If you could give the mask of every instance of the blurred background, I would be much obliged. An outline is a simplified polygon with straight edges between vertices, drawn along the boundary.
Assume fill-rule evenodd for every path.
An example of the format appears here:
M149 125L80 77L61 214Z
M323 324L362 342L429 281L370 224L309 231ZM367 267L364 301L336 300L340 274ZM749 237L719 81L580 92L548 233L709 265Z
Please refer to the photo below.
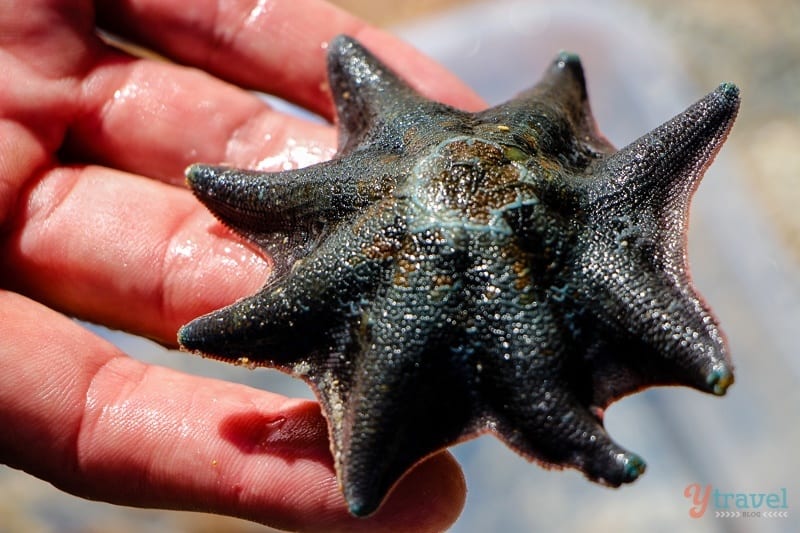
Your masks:
M520 458L489 435L452 449L465 469L469 491L465 510L452 532L507 531L789 532L799 530L800 448L800 358L796 346L800 301L800 4L795 0L701 0L525 1L410 0L390 3L361 0L341 0L334 2L372 22L391 29L454 71L493 105L533 84L559 50L567 49L581 54L598 125L614 144L622 146L676 114L724 81L734 81L742 90L742 108L733 133L698 190L692 210L689 254L696 285L715 311L728 335L736 369L736 382L723 399L680 388L654 389L625 399L607 410L606 425L614 440L648 460L648 473L634 484L615 491L591 484L575 471L546 471ZM263 527L239 520L189 513L132 509L82 500L59 492L43 481L0 466L0 532L54 532L271 531ZM134 357L190 372L233 380L289 395L311 397L305 384L268 370L251 371L164 350L146 340L92 327L112 339ZM716 518L711 508L701 519L690 519L684 489L692 482L735 493L788 491L789 518Z

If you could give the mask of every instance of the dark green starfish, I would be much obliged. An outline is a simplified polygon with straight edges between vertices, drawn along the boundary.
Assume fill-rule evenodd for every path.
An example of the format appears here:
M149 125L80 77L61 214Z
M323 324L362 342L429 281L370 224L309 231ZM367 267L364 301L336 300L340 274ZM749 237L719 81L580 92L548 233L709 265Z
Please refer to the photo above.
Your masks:
M594 481L613 486L633 481L645 470L643 460L614 443L602 427L603 410L611 401L651 385L680 384L721 395L734 380L722 331L690 281L685 248L688 207L692 193L732 126L739 105L738 88L725 83L676 117L617 152L598 131L590 111L582 69L577 55L560 54L538 85L505 104L472 114L421 97L351 38L338 37L329 46L329 78L339 117L339 153L334 160L302 169L271 174L195 164L187 172L193 192L220 220L271 254L276 272L260 292L183 326L178 336L182 348L227 361L274 367L307 380L317 394L328 422L335 466L352 514L372 514L401 475L427 455L483 432L492 432L520 454L548 466L577 468Z

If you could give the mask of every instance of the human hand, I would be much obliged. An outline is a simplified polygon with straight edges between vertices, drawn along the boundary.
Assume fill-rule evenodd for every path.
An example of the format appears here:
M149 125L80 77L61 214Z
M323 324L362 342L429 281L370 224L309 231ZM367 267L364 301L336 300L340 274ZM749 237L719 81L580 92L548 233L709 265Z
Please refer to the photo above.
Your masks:
M432 457L406 475L378 513L367 519L350 518L333 472L324 421L315 402L293 400L238 385L190 376L135 361L60 314L70 315L144 335L172 347L180 324L259 289L269 272L268 263L222 228L183 186L183 168L196 161L277 170L285 164L306 165L330 157L335 145L334 129L276 113L253 95L224 81L277 94L332 120L333 108L326 88L323 44L338 33L352 34L428 96L473 110L482 102L449 75L395 39L326 4L311 0L233 1L226 5L157 0L106 2L39 0L3 0L0 6L0 192L0 352L4 365L0 380L0 460L77 495L127 505L195 510L238 516L278 527L312 530L442 530L455 519L463 503L465 486L456 462L445 452ZM95 8L98 26L207 73L168 62L130 57L108 46L95 32Z

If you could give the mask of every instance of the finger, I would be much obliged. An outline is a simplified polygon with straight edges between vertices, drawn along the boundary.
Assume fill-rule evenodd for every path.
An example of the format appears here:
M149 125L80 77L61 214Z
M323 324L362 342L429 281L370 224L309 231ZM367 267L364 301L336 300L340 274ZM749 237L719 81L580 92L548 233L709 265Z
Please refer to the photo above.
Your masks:
M29 176L35 173L36 169L52 164L47 149L38 138L25 128L13 121L0 119L0 233L4 233L7 228L12 222L12 217L19 200L21 183Z
M156 61L135 59L110 50L91 34L82 33L92 28L90 14L80 10L55 9L46 2L38 2L28 8L25 17L5 17L0 9L0 66L6 78L25 81L11 84L0 95L0 115L8 117L33 134L44 148L68 161L93 162L179 184L184 182L183 170L191 163L202 161L270 170L307 165L330 158L334 150L335 136L332 128L276 113L252 94L196 70ZM15 139L12 135L7 142L12 150ZM23 175L12 175L19 183Z
M80 111L71 123L62 156L72 160L90 161L175 184L183 184L185 167L194 162L224 163L249 168L271 170L308 165L330 158L334 151L335 135L332 128L276 112L252 94L196 70L165 63L106 54L80 83Z
M0 292L0 333L5 371L0 374L0 422L7 431L0 432L0 454L6 463L53 482L58 487L81 496L127 505L198 510L237 516L280 527L312 531L359 530L442 530L455 519L464 499L464 484L456 464L448 455L439 455L423 464L401 482L379 513L365 521L350 517L333 472L324 421L315 402L292 400L243 386L190 376L137 362L60 315L13 293Z
M333 111L326 82L325 53L326 44L334 35L347 34L361 41L422 93L436 100L470 110L481 109L484 105L479 97L443 68L398 39L369 25L340 9L320 0L273 0L267 3L244 0L194 2L192 10L179 0L129 0L124 2L101 2L98 6L98 23L116 33L142 43L179 61L200 67L237 84L275 94L332 119Z
M91 25L90 14L82 10L47 9L44 4L33 6L27 17L8 19L0 17L0 26L15 25L5 45L12 54L2 58L9 77L27 80L24 91L19 91L13 114L26 126L46 138L47 147L65 142L59 153L71 161L93 162L178 184L183 182L183 169L189 164L199 161L270 170L304 166L330 158L334 149L334 133L330 128L274 112L256 97L199 71L149 60L139 60L108 51L93 35L81 34ZM438 86L443 75L441 87L458 95L461 86L418 54L406 51L389 36L364 26L365 35L376 34L376 46L381 43L400 64ZM284 60L294 56L284 46L283 57L268 54L258 73L260 79L280 78L280 72L297 68L298 62ZM318 63L305 65L319 72L303 72L297 83L321 83L325 78L324 51L316 50ZM171 19L160 9L171 3L156 3L140 11L151 16ZM331 28L340 28L353 18L334 9L340 16L331 18ZM326 4L310 5L312 18L333 9ZM297 5L275 2L276 9L291 12ZM46 24L60 30L43 34L36 29ZM176 10L181 21L188 12L184 7ZM285 89L302 93L302 86ZM156 22L145 17L147 27ZM303 16L297 24L305 24Z
M21 194L20 205L8 236L0 245L0 271L4 272L4 284L69 314L157 339L168 345L174 345L177 328L192 318L229 303L254 291L264 283L270 267L262 257L221 226L187 191L144 178L100 167L62 167L45 173L32 187Z

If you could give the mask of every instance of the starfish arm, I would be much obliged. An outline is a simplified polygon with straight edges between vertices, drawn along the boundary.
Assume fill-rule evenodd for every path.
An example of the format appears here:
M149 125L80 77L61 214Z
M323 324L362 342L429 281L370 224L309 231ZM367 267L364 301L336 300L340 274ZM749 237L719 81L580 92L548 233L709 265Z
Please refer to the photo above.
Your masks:
M584 141L589 141L594 145L596 150L605 152L613 148L599 131L592 113L582 65L579 57L575 53L562 52L554 60L542 78L534 87L523 93L516 100L521 107L527 107L543 101L555 108L556 112L566 117L572 126L573 134L580 134Z
M512 100L484 112L481 116L488 121L516 124L525 124L529 130L527 135L517 135L523 146L528 148L532 154L543 152L548 155L566 157L567 162L583 166L601 155L614 153L614 146L600 133L592 114L582 66L577 54L562 52L552 63L542 78L535 86L519 95ZM571 145L573 154L564 153L564 148Z
M590 179L571 183L585 188L577 198L585 217L576 225L579 236L573 248L577 259L569 285L579 289L578 301L593 302L588 313L596 323L586 327L592 348L587 351L588 364L594 368L593 387L596 392L595 403L603 406L621 396L650 385L680 384L721 395L733 381L733 373L725 340L711 312L691 284L686 254L686 224L689 202L706 166L710 163L730 129L738 108L738 91L733 85L724 84L684 112L618 152L599 165Z
M689 201L705 171L719 151L733 124L739 108L739 89L731 83L723 83L716 89L675 117L628 145L598 164L593 170L594 179L578 182L586 187L592 210L605 216L615 213L645 210L653 214L660 230L660 236L680 236L669 245L675 251L683 245Z
M528 265L542 288L554 284L550 293L562 299L563 320L585 351L585 366L589 370L585 384L592 392L592 405L604 408L614 400L648 386L670 384L681 384L717 394L722 394L734 379L725 340L716 321L698 294L685 279L671 276L646 254L635 248L640 245L632 234L605 236L594 227L580 234L567 222L550 211L540 202L532 201L506 210L503 215L523 248L529 251ZM565 271L573 271L572 278L564 276Z
M644 470L644 462L639 456L625 450L612 441L602 426L601 411L592 412L580 396L582 388L575 374L581 370L573 365L574 355L563 341L564 334L556 317L544 302L535 302L514 315L500 314L493 304L480 311L487 331L516 332L495 339L498 349L489 351L492 356L483 360L479 390L493 429L507 445L528 459L538 461L547 466L576 468L594 481L613 486L634 481Z
M619 268L617 277L603 280L608 297L603 304L607 308L598 314L609 318L597 320L596 331L603 331L601 338L612 339L611 343L603 343L594 350L591 359L596 384L613 383L614 397L597 398L598 405L604 406L623 395L651 385L683 385L722 396L733 381L733 371L725 339L716 321L702 300L691 287L671 284L664 276L660 278L641 272L626 272ZM611 381L609 368L625 368L629 378ZM620 331L628 337L627 342L616 343L612 340L620 337ZM632 343L630 336L639 340Z
M446 105L425 99L411 88L390 69L356 41L347 36L337 36L329 45L328 61L329 77L333 97L337 108L339 144L339 154L348 154L369 145L378 147L381 151L389 153L400 153L407 144L428 145L432 140L419 135L420 124L441 122L443 128L448 122L452 128L463 129L462 122L468 122L471 115Z
M590 398L589 403L593 408L604 409L610 404L626 396L652 386L673 385L683 385L719 395L723 394L733 382L732 366L725 354L709 353L702 348L683 349L677 353L654 352L651 348L643 343L633 343L628 339L615 339L613 332L606 331L594 337L581 359L586 377L584 384L586 393Z
M305 168L278 172L264 172L198 164L190 166L187 170L187 182L194 193L220 220L249 237L270 232L293 230L313 222L322 223L337 222L357 209L383 197L390 191L395 179L391 161L378 154L361 154L361 156L331 160Z
M234 362L244 357L251 364L273 366L297 373L293 365L309 352L315 352L331 343L327 331L336 328L338 322L350 316L364 295L371 294L384 278L384 273L391 260L391 250L396 244L393 236L398 224L391 212L374 208L366 211L359 224L339 226L311 255L298 263L287 278L276 283L268 283L259 293L192 321L179 330L179 342L186 350L205 353Z
M279 279L288 273L297 260L307 256L332 226L361 209L390 195L403 170L394 157L370 151L362 151L347 158L337 159L300 169L271 173L197 164L187 168L187 181L195 195L225 224L269 253L274 279Z
M454 329L452 317L461 299L458 282L445 281L453 271L442 267L442 259L431 256L415 264L412 272L403 272L405 260L399 261L394 275L395 283L367 309L359 340L363 350L353 370L355 378L344 413L342 431L333 431L336 463L352 514L365 515L375 510L393 485L409 468L427 456L454 443L477 426L470 399L473 377L467 365L453 363L455 359L465 354L452 346L463 341L458 328Z
M724 337L716 321L703 301L686 280L674 278L633 241L624 246L595 232L593 239L583 237L582 244L589 243L575 269L575 278L568 284L578 289L577 301L592 302L590 314L594 322L585 326L588 336L612 341L602 341L591 350L589 364L595 368L593 380L600 396L595 400L602 406L623 395L649 385L680 384L721 395L733 381L732 367ZM611 377L624 375L625 379L613 385L606 384Z

